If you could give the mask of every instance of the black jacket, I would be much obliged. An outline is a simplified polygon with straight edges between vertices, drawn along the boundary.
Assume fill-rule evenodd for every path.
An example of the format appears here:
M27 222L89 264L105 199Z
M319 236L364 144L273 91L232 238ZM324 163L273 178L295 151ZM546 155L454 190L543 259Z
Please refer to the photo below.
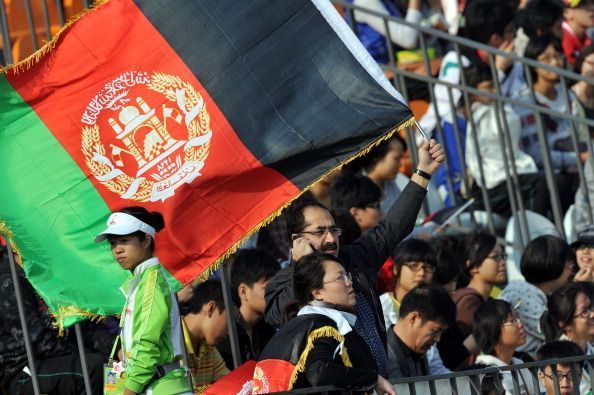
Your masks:
M387 332L388 366L388 379L393 379L407 377L428 376L429 372L428 362L425 354L418 354L414 352L399 339L391 326Z
M238 335L239 349L241 357L241 364L249 360L257 360L261 352L276 332L274 328L262 321L258 322L252 329L252 335L251 339L244 327L240 313L236 312L235 317L235 321ZM232 370L234 369L231 345L228 338L216 347L223 358L228 369Z
M426 190L414 182L409 182L386 216L377 227L368 230L352 244L340 247L339 257L347 270L353 274L353 286L355 290L362 293L373 309L377 327L384 344L386 344L383 315L379 298L375 290L375 285L378 272L380 268L396 247L412 230L426 194ZM273 326L279 327L286 304L294 298L292 281L293 273L293 262L288 267L277 273L267 284L265 296L266 302L265 321Z
M367 387L373 385L377 382L377 369L368 347L354 330L344 336L345 347L353 367L344 366L341 355L335 352L339 344L333 337L321 337L314 341L313 346L307 357L303 372L298 374L294 389L316 386L334 385L340 387ZM330 326L336 329L336 323L325 315L317 314L308 314L294 318L281 328L277 334L270 341L261 354L259 360L284 360L296 365L305 349L309 335L312 331L326 326Z

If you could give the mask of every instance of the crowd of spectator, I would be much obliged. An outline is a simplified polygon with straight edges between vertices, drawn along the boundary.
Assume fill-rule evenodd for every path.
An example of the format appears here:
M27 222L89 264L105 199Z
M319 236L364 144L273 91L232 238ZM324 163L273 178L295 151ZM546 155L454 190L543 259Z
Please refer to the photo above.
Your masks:
M380 394L395 394L388 380L594 354L594 228L589 227L587 196L594 202L594 171L588 159L587 145L594 136L588 127L577 125L579 140L575 145L571 137L572 124L565 119L534 112L520 103L533 104L562 113L588 118L594 113L594 87L583 80L573 84L565 95L558 73L541 68L525 68L508 56L492 56L483 51L464 47L460 55L449 44L435 38L427 43L440 58L439 80L465 84L486 94L469 94L467 104L461 91L438 84L432 87L434 99L420 123L436 139L442 130L445 148L432 139L408 142L398 133L376 146L370 153L325 177L257 235L254 246L237 251L228 261L232 304L225 305L219 273L206 282L186 286L175 295L153 255L155 233L165 226L158 214L133 207L114 214L127 220L132 233L118 233L110 226L96 240L108 240L119 265L135 274L121 322L112 316L101 324L89 323L85 333L86 358L94 394L103 392L103 366L113 345L120 350L115 357L127 365L126 394L143 393L168 380L185 380L183 365L187 367L193 388L180 389L178 393L199 393L238 371L236 364L253 363L253 393L332 385L376 390ZM585 77L594 76L594 0L440 0L351 0L352 5L461 36L553 67L568 68ZM551 194L544 175L547 160L548 156L564 212L575 203L578 240L571 245L557 236L540 236L528 242L518 265L524 280L507 281L505 247L496 236L475 229L446 232L415 226L433 176L445 205L455 206L472 195L484 207L479 188L486 189L491 210L506 218L513 214L506 183L506 167L513 165L517 172L525 208L552 219ZM42 393L84 393L80 362L72 332L60 338L50 324L47 309L20 271L18 276ZM13 284L4 250L0 264L0 385L7 394L30 394L33 390ZM359 10L344 16L356 25L360 40L379 63L389 63L392 57L402 60L420 47L418 30ZM538 369L538 389L529 369L519 369L515 378L506 370L497 381L487 374L483 380L483 390L500 380L505 394L553 393L557 381L563 393L591 391L590 372L579 364L551 364ZM416 142L417 167L405 178L400 172L403 156L411 153ZM516 99L519 104L499 106L492 97L495 93ZM438 167L446 155L461 166ZM451 147L453 135L462 142L461 153ZM587 184L580 186L579 168L584 167ZM472 182L468 191L459 178L469 176ZM504 144L502 122L506 124L510 141ZM228 326L234 327L235 341L227 338ZM135 256L120 257L132 247ZM150 313L150 326L140 323ZM542 123L546 142L538 133ZM448 176L454 191L445 187Z

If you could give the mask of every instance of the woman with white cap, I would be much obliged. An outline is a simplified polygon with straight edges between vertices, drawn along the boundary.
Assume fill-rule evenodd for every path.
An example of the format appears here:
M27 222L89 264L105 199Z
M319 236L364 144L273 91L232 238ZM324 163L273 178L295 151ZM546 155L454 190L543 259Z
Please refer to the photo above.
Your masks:
M123 359L126 374L125 395L142 393L151 394L191 394L191 387L186 371L181 364L183 353L183 334L181 329L177 302L173 291L168 284L164 271L157 257L153 256L155 233L164 228L164 220L160 213L147 211L144 207L128 207L111 214L107 222L107 228L95 238L96 243L108 240L114 257L123 269L131 271L132 276L122 287L126 295L126 301L120 323Z

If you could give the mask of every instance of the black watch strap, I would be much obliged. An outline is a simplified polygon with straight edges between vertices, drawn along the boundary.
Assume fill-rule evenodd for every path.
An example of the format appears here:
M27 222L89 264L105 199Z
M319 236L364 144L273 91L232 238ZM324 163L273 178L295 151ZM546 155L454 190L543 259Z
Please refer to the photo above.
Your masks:
M431 175L428 173L424 171L417 168L416 167L413 171L413 173L418 175L427 180L429 180L431 179Z

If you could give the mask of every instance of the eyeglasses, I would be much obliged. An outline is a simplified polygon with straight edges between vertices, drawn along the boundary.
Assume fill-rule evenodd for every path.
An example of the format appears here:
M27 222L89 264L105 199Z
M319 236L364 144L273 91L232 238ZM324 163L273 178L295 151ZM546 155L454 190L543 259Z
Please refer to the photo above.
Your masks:
M571 372L566 373L564 374L557 372L557 375L556 373L559 382L563 381L565 379L571 382L573 381L572 374ZM552 374L550 375L543 372L542 372L544 376L545 376L550 379L553 380L553 376ZM581 372L578 372L577 375L578 379L581 375Z
M594 311L591 305L590 307L585 308L582 312L573 316L575 318L589 318L589 315Z
M430 273L434 273L437 269L435 267L421 262L407 262L403 264L408 267L411 271L416 272L417 272L422 269L426 272Z
M313 236L317 238L322 238L326 236L328 232L333 234L333 235L337 237L341 235L343 230L337 227L331 227L329 228L321 228L317 230L313 231L302 231L298 233L301 234L308 234Z
M523 323L519 317L516 317L512 319L512 320L504 322L502 325L505 326L518 326Z
M347 272L345 273L341 273L339 277L334 280L323 282L323 285L334 282L339 281L341 281L345 283L345 285L347 281L351 283L352 283L352 277L351 273Z
M506 261L508 256L506 253L499 253L492 255L488 256L489 259L492 259L496 261Z

